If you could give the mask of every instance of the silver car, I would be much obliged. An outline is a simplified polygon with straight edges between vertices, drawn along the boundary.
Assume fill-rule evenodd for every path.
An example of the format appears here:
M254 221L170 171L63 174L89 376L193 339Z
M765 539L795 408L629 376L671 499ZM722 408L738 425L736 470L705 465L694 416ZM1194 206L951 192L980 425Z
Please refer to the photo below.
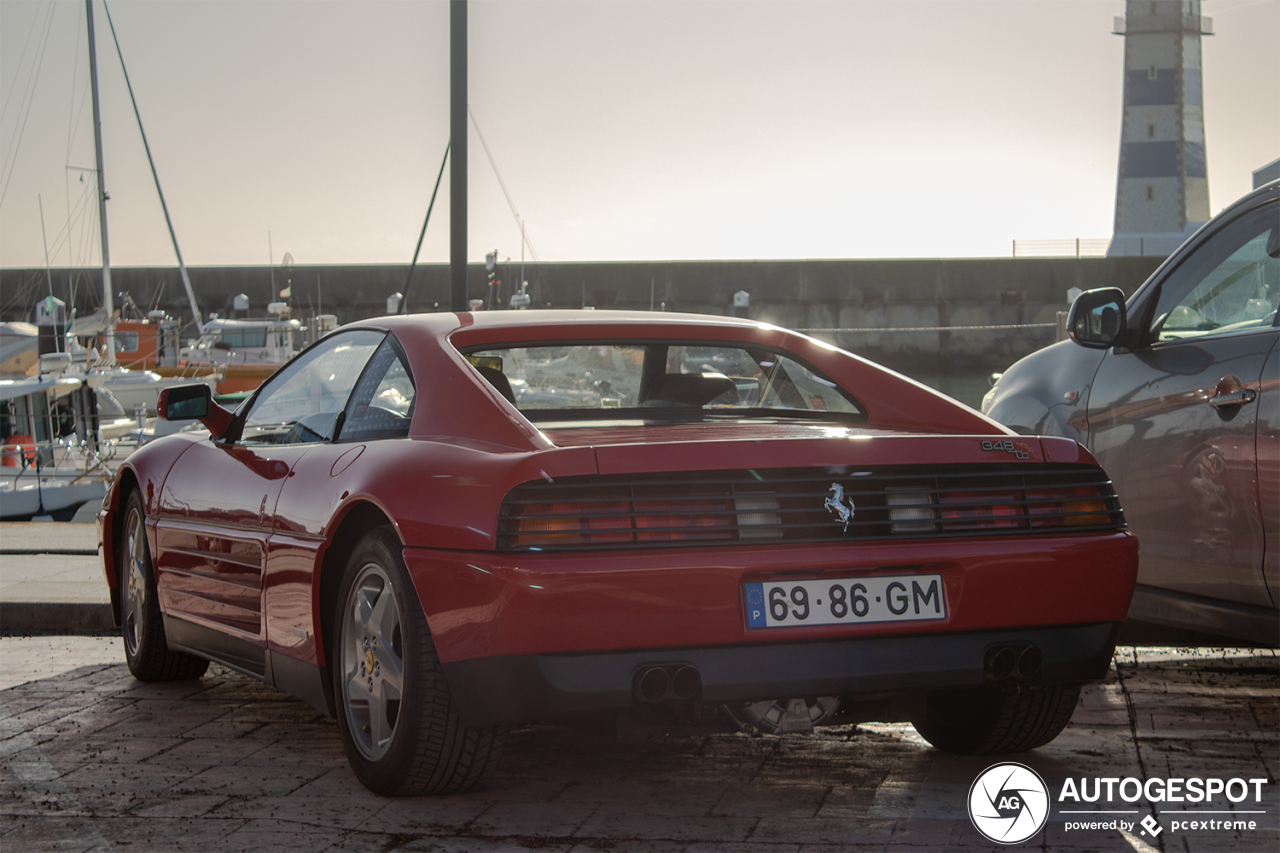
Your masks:
M1269 183L1229 207L1198 231L1126 301L1118 288L1091 290L1077 297L1067 321L1070 339L1038 351L1009 367L984 400L983 412L1021 433L1070 436L1089 448L1111 477L1141 547L1138 586L1121 641L1190 644L1234 641L1280 648L1280 357L1280 182Z

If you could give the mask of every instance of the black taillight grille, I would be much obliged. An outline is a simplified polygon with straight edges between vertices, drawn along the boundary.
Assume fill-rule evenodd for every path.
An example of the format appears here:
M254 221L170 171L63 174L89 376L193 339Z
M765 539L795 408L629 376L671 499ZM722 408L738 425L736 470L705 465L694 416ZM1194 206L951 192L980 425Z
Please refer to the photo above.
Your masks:
M944 466L923 473L916 467L871 468L769 469L579 477L524 483L508 493L499 512L498 550L607 550L785 542L819 542L1019 535L1052 532L1094 532L1124 529L1125 521L1110 480L1097 466L1028 463L1022 465Z

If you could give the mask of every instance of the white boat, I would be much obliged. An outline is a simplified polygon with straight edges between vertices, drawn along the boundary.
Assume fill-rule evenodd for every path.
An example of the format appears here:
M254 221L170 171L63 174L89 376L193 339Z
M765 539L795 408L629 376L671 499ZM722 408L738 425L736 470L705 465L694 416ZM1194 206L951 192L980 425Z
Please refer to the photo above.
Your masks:
M299 320L289 318L287 306L274 303L270 307L281 311L270 319L234 319L214 318L207 321L200 336L193 346L182 347L180 361L187 364L228 365L262 365L277 368L296 355L295 338L301 338L303 327Z
M72 366L65 371L68 376L78 376L97 392L103 420L134 415L140 405L148 417L156 416L156 402L160 391L167 387L195 383L208 384L213 390L223 378L222 373L202 370L173 371L173 375L163 376L152 370L128 369L117 363L100 358L76 342L77 330L73 327L64 344L64 350L72 356ZM33 375L36 371L38 340L38 327L29 323L0 323L0 379L18 379ZM120 413L112 410L111 399L119 403Z
M169 387L197 383L204 383L214 390L222 377L221 373L188 376L164 377L150 370L132 370L115 365L95 368L86 373L84 379L94 390L99 392L104 389L118 402L125 415L136 413L140 406L148 417L155 417L157 400L160 391Z
M86 502L100 501L105 494L111 474L107 466L115 447L103 444L98 434L98 414L94 391L80 379L57 370L17 379L0 380L0 519L19 519L63 513L69 515Z

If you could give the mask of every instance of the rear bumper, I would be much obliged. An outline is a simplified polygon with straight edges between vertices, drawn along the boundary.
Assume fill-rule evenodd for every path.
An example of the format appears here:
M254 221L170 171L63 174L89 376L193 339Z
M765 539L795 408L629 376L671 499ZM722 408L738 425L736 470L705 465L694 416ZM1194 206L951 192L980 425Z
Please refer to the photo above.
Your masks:
M1137 572L1137 539L1125 532L1092 535L792 546L772 546L576 554L455 551L409 547L402 551L443 663L479 658L634 650L752 646L874 637L981 632L1025 626L1076 625L1122 621L1128 612ZM743 583L780 579L827 579L916 574L941 576L947 617L936 621L751 629L747 623Z
M1137 571L1137 540L1126 532L1089 535L789 546L562 554L449 551L409 547L403 553L455 698L470 724L630 708L633 677L643 666L688 664L699 670L702 701L716 702L862 693L894 693L981 684L986 648L1001 643L1035 645L1043 656L1042 680L1086 681L1104 678L1118 627L1128 611ZM743 584L776 579L829 579L920 574L941 577L947 617L936 620L762 628L749 626Z
M472 726L540 719L562 715L619 711L632 707L632 682L638 670L655 665L695 666L701 678L701 702L720 703L791 697L872 695L971 686L984 684L984 654L989 647L1008 644L1033 645L1044 655L1039 680L1059 682L1096 681L1106 676L1120 626L1118 621L1091 624L948 634L853 638L818 642L582 654L516 655L475 659L444 664L446 678L465 724Z

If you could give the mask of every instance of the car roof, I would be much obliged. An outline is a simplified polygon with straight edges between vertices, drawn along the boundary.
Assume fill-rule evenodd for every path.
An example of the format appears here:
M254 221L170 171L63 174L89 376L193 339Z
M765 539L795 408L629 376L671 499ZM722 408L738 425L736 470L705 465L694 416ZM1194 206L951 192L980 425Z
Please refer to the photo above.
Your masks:
M787 332L779 327L763 322L723 316L665 312L595 310L589 309L468 311L466 312L443 312L375 317L353 325L373 325L397 331L408 328L425 329L441 337L451 337L458 332L495 332L497 338L520 339L522 334L510 335L535 330L555 329L572 338L589 338L597 335L612 336L620 332L628 333L642 327L658 332L665 330L678 330L682 333L695 333L700 330L735 329L745 332ZM489 333L479 337L490 338Z

